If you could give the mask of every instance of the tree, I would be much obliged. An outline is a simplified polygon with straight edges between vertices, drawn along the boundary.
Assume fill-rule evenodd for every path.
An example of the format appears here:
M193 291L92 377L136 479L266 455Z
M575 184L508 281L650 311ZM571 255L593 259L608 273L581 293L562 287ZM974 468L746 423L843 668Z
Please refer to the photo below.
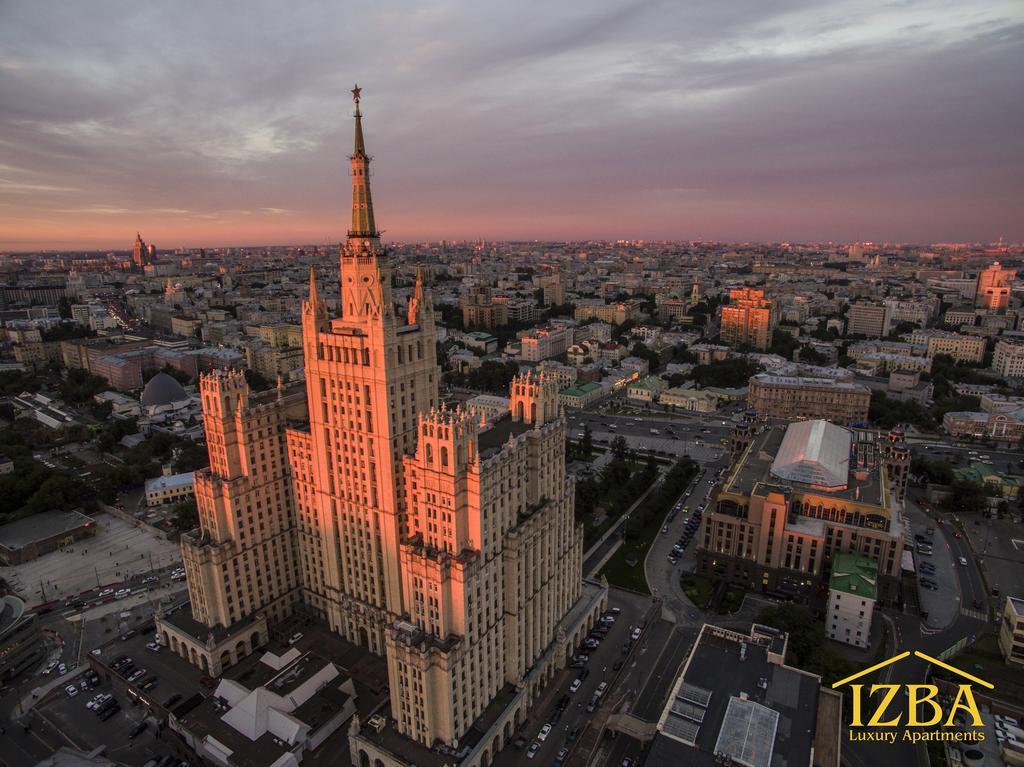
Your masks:
M799 343L793 335L782 328L778 328L773 332L772 343L768 351L771 353L776 354L788 360L792 360L794 352L800 347Z
M195 528L198 524L198 512L196 499L192 498L176 505L172 512L172 523L175 529L180 532L186 532Z
M626 459L628 452L628 444L626 439L622 436L616 436L612 441L610 447L613 457L618 460L623 461Z
M632 347L630 351L631 355L646 360L649 364L650 369L653 373L660 363L660 358L659 354L645 344L638 341Z
M988 509L988 501L986 495L986 488L979 483L968 479L957 479L952 483L950 495L940 503L945 510L955 513L980 513Z
M747 386L750 378L760 371L760 365L740 357L717 361L702 365L698 365L693 369L692 376L698 383L705 387L710 386L730 388Z
M585 424L583 433L580 444L580 450L581 456L585 459L589 459L593 453L593 447L592 432L589 424Z

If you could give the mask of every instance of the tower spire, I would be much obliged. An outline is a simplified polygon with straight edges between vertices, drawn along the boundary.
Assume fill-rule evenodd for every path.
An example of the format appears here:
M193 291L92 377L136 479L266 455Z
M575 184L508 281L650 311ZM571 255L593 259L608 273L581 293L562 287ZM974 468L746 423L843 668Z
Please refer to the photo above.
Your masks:
M360 102L362 89L357 84L352 90L355 107L355 128L354 151L350 159L351 163L353 191L352 200L352 224L348 234L350 248L365 249L378 244L379 233L375 225L369 179L369 168L370 158L366 155L361 120Z

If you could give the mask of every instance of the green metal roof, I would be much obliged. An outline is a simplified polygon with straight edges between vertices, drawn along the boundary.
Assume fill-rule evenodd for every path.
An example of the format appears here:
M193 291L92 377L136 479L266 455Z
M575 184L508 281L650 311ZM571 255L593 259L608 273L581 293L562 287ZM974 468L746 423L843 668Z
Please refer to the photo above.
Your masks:
M873 560L857 554L849 553L842 553L837 555L833 558L829 589L874 600L877 598L877 565Z

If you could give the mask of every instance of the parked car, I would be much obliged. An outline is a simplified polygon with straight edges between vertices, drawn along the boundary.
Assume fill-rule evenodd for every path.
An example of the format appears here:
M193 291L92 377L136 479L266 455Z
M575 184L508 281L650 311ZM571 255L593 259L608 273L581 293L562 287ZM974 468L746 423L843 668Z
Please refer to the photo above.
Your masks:
M578 677L571 684L569 688L569 693L574 693L578 691L582 683Z
M958 561L961 566L967 566L968 562L966 558L962 556L960 556L959 558L958 556Z
M538 733L537 738L540 741L544 741L548 736L552 728L551 724L544 724Z
M96 596L101 599L105 598L114 594L114 589L111 588L107 588L100 591Z
M101 721L107 721L122 709L116 704L99 715Z
M526 753L526 757L529 759L533 759L540 747L540 744L535 742L529 748Z
M639 639L642 633L642 629L638 627L633 630L631 636L631 640L635 641Z
M300 641L304 636L302 632L297 632L291 636L288 641L288 645L293 645Z

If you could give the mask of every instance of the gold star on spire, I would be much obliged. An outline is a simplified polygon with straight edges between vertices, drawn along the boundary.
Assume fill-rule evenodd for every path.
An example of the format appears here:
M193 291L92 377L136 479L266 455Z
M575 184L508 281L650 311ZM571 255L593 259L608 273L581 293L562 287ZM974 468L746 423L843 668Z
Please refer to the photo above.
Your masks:
M360 101L361 88L356 84L352 91L354 102L358 105Z

